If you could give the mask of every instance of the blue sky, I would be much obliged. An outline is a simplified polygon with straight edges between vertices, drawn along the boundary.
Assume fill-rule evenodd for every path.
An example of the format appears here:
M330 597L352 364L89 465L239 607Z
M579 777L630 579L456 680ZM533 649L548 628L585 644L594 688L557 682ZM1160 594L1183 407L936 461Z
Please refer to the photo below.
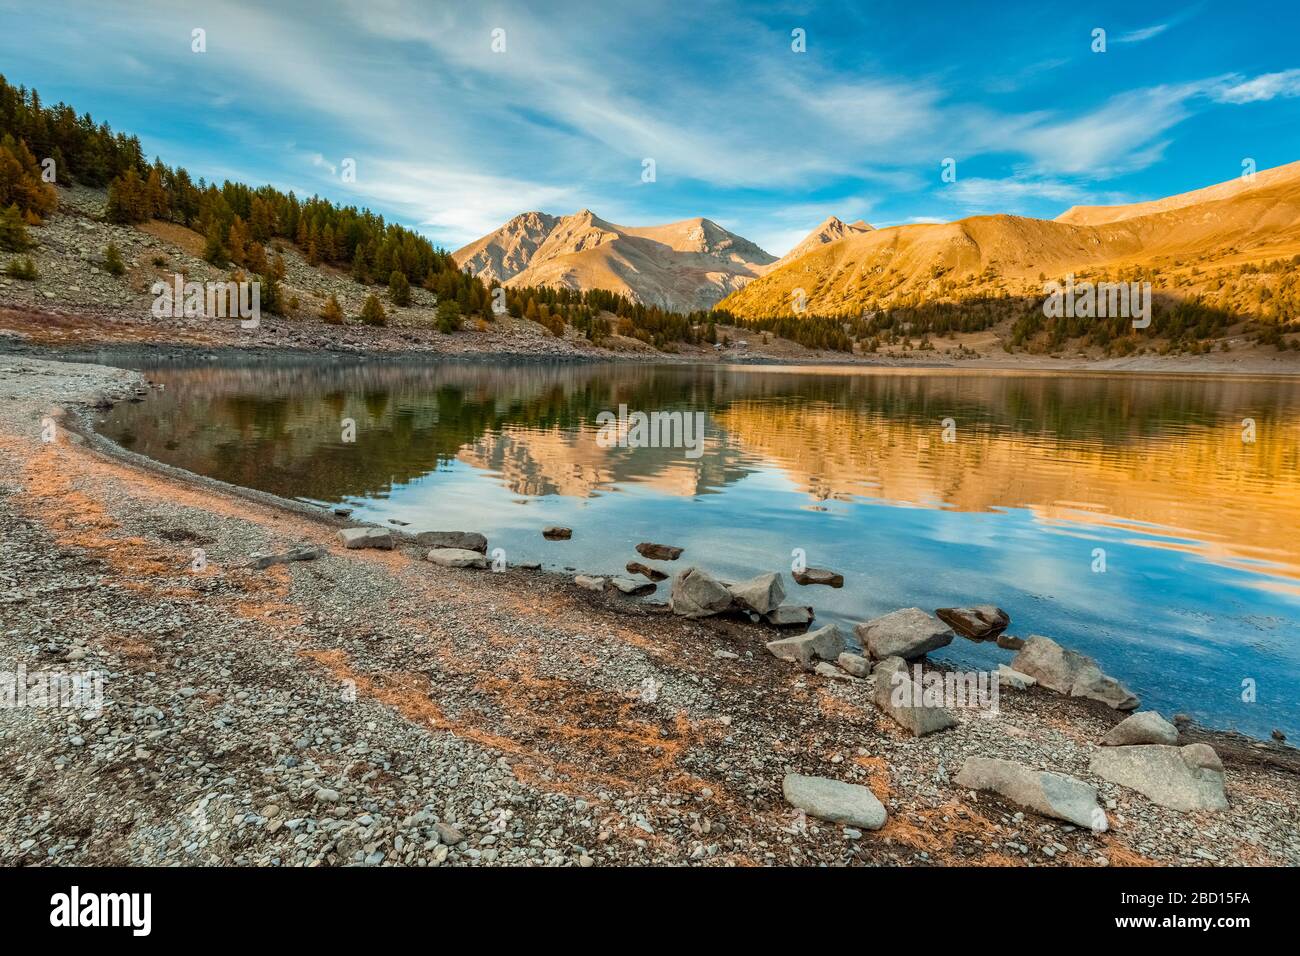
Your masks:
M570 213L586 206L612 222L641 225L704 215L780 255L829 214L885 225L1003 212L1052 217L1074 203L1137 202L1233 178L1250 158L1262 169L1300 159L1300 4L1289 2L1113 3L919 3L545 2L230 2L34 3L0 0L0 73L141 137L147 152L210 178L234 178L367 205L454 249L524 210ZM207 53L190 51L194 28L206 30ZM943 159L956 159L957 182L941 181ZM343 158L356 160L356 182L340 177ZM1092 52L1094 29L1106 30L1106 52ZM655 159L655 182L641 181L645 158ZM806 35L806 53L791 50L796 28ZM505 51L492 52L494 29L504 30Z

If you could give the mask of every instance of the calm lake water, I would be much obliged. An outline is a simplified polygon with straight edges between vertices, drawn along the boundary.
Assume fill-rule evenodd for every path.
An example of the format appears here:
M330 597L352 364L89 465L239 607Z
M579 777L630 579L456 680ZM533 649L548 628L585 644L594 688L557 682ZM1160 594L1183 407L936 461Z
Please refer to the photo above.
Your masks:
M909 370L358 363L354 364L145 369L166 391L111 411L102 431L130 449L204 475L312 502L351 505L358 520L409 522L408 530L479 530L514 561L596 573L620 572L643 539L686 547L678 566L694 562L728 579L784 569L789 600L815 606L819 620L852 623L901 607L997 603L1012 615L1011 634L1042 633L1092 656L1143 698L1143 708L1189 712L1206 723L1265 737L1274 726L1300 736L1300 382L1267 379ZM597 415L624 405L632 410L706 412L706 438L698 458L679 448L605 448L598 439ZM796 586L787 573L796 547L814 564L844 573L843 590ZM959 639L936 656L983 668L1008 659L1007 653ZM548 543L539 530L550 523L573 527L573 540ZM1243 442L1243 418L1255 421L1255 442ZM342 441L346 418L356 421L355 442Z

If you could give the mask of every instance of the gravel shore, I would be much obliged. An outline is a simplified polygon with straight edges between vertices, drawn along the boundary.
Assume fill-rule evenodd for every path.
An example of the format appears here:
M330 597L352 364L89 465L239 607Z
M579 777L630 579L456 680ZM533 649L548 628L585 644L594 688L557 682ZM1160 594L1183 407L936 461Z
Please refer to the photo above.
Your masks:
M914 739L871 704L866 683L805 673L764 652L773 631L735 619L682 620L659 605L579 589L566 578L534 570L488 571L434 567L416 549L344 551L337 540L341 519L109 453L81 424L94 402L129 399L141 384L132 372L7 355L0 361L0 671L94 671L103 674L103 711L29 707L0 709L0 864L414 865L825 864L979 865L1300 864L1300 768L1290 747L1193 731L1185 737L1214 744L1226 765L1228 811L1177 813L1088 773L1089 755L1122 713L1035 687L1004 691L995 720L960 712L956 729ZM963 790L952 780L967 756L999 757L1072 775L1095 786L1112 822L1103 834L1037 816L988 793ZM866 832L800 817L782 796L782 779L792 772L864 784L889 810L884 828ZM327 549L319 559L252 569L249 556L303 544ZM194 548L203 550L207 567L193 570Z

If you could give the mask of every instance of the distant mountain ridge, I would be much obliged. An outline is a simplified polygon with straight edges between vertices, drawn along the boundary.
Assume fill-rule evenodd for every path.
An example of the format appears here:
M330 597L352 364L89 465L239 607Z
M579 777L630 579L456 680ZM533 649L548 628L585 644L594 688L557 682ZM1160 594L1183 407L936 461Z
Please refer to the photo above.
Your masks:
M561 218L534 210L514 217L498 229L452 253L458 265L486 281L496 280L509 287L556 286L578 289L600 288L623 294L639 302L682 312L709 308L721 298L742 287L777 260L754 243L728 231L711 220L700 217L656 226L632 227L611 223L585 209Z
M873 231L874 227L860 219L853 223L846 223L832 214L766 271L771 271L781 264L792 261L824 244L835 242L852 235Z
M1206 291L1191 268L1195 263L1221 270L1247 263L1288 258L1300 252L1300 161L1188 193L1149 202L1109 207L1074 207L1053 221L999 214L972 217L949 223L905 225L848 234L836 240L809 244L800 256L793 253L717 305L742 317L791 316L793 301L803 301L810 314L852 317L884 307L1007 295L1041 296L1044 278L1059 278L1071 272L1114 273L1136 270L1165 275L1156 287Z

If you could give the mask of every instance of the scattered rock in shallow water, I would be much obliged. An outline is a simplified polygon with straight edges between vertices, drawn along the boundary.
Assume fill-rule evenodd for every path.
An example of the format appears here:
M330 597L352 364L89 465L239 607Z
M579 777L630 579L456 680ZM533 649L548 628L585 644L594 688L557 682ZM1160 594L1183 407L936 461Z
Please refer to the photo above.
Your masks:
M1102 748L1094 753L1089 766L1090 771L1109 781L1138 791L1160 806L1184 812L1199 810L1226 810L1228 806L1224 790L1224 776L1222 764L1213 748L1204 744L1192 744L1182 747L1163 745L1140 745Z
M840 589L845 581L842 574L823 568L808 567L801 571L793 572L792 576L797 583L802 586L821 585Z
M844 652L837 656L837 663L842 669L854 677L863 678L870 676L872 669L870 660L863 656L850 652Z
M797 662L805 669L811 669L813 660L834 661L844 650L844 637L833 623L806 634L777 640L766 643L766 649L779 659Z
M866 787L825 778L788 773L783 780L783 794L788 803L815 818L833 823L874 830L883 826L887 817L885 808L872 792Z
M1279 742L1284 743L1287 738L1284 732L1281 729L1275 728L1271 732L1271 738Z
M605 586L605 578L585 575L576 575L573 582L578 586L586 590L599 592L603 590Z
M941 608L936 610L937 617L952 628L958 634L971 640L995 640L1010 623L1009 616L1002 609L992 605L982 605L973 607Z
M473 551L486 554L488 541L485 536L480 533L472 532L448 531L427 531L419 533L415 536L416 543L424 547L434 548L461 549Z
M1042 815L1058 819L1099 832L1109 829L1106 814L1099 805L1094 788L1072 777L1050 772L1034 770L1008 760L969 756L953 782L965 789L994 791L1008 800Z
M353 513L353 509L351 507L343 506L336 506L332 508L332 513L337 516L344 517L348 517Z
M672 561L678 559L683 552L683 548L648 542L643 542L636 545L637 552L647 559Z
M999 664L996 674L1000 683L1004 683L1018 690L1023 690L1038 683L1034 677L1020 672L1004 664Z
M453 568L487 568L487 558L476 550L458 548L444 547L430 549L426 555L426 560L439 566Z
M937 619L916 607L899 610L855 626L855 633L862 646L873 658L880 660L895 656L910 660L952 643L954 633Z
M543 537L549 540L569 540L572 536L572 529L558 526L548 526L542 530Z
M1017 651L1021 650L1025 645L1025 641L1018 637L1001 633L996 639L996 643L998 647L1003 649Z
M813 620L814 616L813 608L808 606L788 605L781 605L764 616L767 623L780 627L807 625Z
M1097 700L1119 710L1135 709L1140 700L1116 680L1103 673L1089 657L1066 649L1051 639L1038 635L1031 635L1011 663L1013 669L1033 677L1043 686L1063 694Z
M700 618L721 613L729 609L732 603L731 593L723 584L701 569L689 566L676 574L673 580L669 604L673 613L690 618Z
M915 736L922 736L954 727L958 724L951 713L940 707L927 706L923 705L923 688L911 679L905 659L899 657L891 657L881 662L874 670L875 684L873 691L873 700L876 706Z
M629 562L624 569L630 574L638 574L645 577L654 582L663 581L669 576L664 572L639 562Z
M339 537L345 549L357 549L370 548L390 550L394 548L394 537L389 529L369 527L343 529L339 531Z
M1126 746L1150 744L1177 745L1179 737L1178 729L1155 711L1148 711L1134 714L1126 718L1110 730L1100 743L1105 746Z
M316 560L324 556L326 552L324 548L315 546L300 545L283 552L273 553L254 553L248 567L258 570L262 570L272 566L291 562Z
M616 576L610 579L610 584L621 593L631 596L638 596L652 593L657 589L657 585L652 582L634 580L629 578Z
M740 583L726 586L737 604L759 615L767 614L779 607L785 595L784 587L780 575L775 573L765 573Z

